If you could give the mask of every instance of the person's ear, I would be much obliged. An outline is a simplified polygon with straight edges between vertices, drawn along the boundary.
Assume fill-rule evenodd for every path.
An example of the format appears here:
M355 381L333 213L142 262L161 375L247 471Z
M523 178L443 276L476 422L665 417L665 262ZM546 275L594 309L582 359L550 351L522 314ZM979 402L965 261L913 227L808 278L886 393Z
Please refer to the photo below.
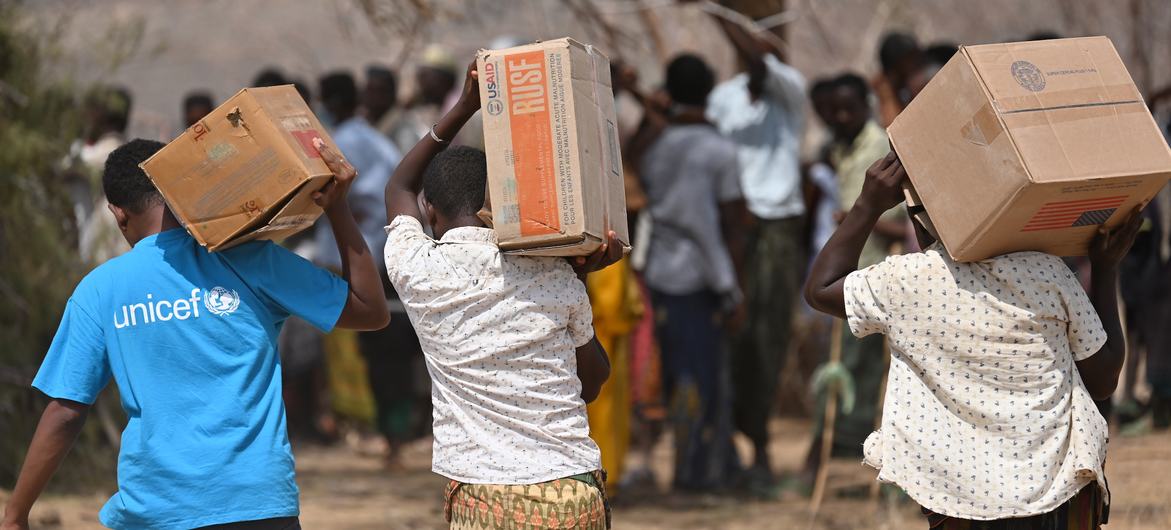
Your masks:
M426 199L425 195L421 195L420 200L421 212L428 225L434 228L438 222L436 211L433 205Z
M128 230L129 216L124 209L107 202L108 208L115 218L118 226L123 233L124 233Z

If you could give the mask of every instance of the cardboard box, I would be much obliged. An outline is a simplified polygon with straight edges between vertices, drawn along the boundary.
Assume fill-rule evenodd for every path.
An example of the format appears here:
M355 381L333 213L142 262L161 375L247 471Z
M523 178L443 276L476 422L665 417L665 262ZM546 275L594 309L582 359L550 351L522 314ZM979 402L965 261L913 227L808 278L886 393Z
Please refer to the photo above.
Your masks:
M163 195L174 213L198 242L215 252L253 239L280 239L312 226L323 210L312 201L312 194L333 177L312 143L318 137L337 149L321 124L292 85L243 89L186 131L141 165Z
M1110 40L1104 37L1082 38L962 47L887 130L915 189L950 255L958 261L974 261L1014 251L1035 250L1062 256L1084 255L1099 225L1117 226L1136 205L1149 201L1171 177L1171 152Z
M573 256L590 254L604 242L607 231L614 230L626 248L629 244L623 176L608 59L597 50L567 38L506 49L481 51L477 57L488 172L488 200L492 207L492 222L502 250L513 253L552 256Z

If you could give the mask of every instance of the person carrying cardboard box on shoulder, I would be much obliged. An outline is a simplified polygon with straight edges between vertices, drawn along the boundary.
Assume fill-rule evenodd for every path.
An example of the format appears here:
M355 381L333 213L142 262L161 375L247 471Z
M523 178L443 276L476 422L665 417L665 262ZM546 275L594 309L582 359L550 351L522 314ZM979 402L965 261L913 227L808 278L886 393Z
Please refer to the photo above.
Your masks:
M80 283L69 300L56 335L32 385L52 399L44 411L0 526L5 530L27 530L30 509L78 436L90 406L112 378L118 386L129 421L123 433L118 466L118 490L100 512L101 523L112 528L190 529L212 526L218 529L299 529L299 502L292 455L287 437L276 341L284 321L293 314L323 330L339 327L368 330L384 327L389 319L376 266L345 199L356 172L327 147L321 150L334 179L311 197L329 216L341 256L341 278L317 267L270 241L253 240L213 254L183 229L140 164L164 146L156 141L134 140L112 152L105 165L103 185L109 208L132 250L94 269Z
M388 274L419 337L433 385L434 437L433 471L451 480L446 491L445 517L452 529L483 528L481 506L489 506L490 528L506 528L518 523L536 528L555 527L573 520L576 528L601 529L609 526L599 449L589 436L586 404L597 396L610 371L608 359L593 333L591 309L584 283L585 274L618 261L623 249L613 230L597 253L571 262L563 258L509 255L500 250L494 230L487 228L476 214L484 204L487 175L486 154L473 148L447 145L481 105L475 62L469 65L460 101L404 156L386 188L388 235L384 257ZM424 221L430 226L434 238L424 231Z
M1118 229L1100 228L1089 249L1093 285L1088 296L1058 256L1037 252L1014 252L971 262L955 262L929 232L924 211L909 206L924 252L890 257L875 265L856 271L860 254L881 213L903 201L906 172L894 151L869 167L861 195L815 261L805 288L806 299L815 309L846 320L856 336L882 333L890 341L892 357L881 428L866 439L864 462L879 470L878 480L899 485L921 506L932 528L1097 528L1106 521L1109 499L1103 472L1108 428L1092 400L1112 395L1126 354L1116 297L1118 265L1134 241L1142 220L1137 208Z

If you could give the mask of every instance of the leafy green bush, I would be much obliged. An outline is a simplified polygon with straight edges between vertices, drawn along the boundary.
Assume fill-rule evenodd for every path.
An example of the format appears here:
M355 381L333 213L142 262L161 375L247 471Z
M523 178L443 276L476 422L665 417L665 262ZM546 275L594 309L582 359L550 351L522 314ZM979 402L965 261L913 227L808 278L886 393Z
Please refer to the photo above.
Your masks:
M60 166L72 140L80 134L80 88L45 71L56 60L58 33L28 23L17 4L0 2L0 301L0 487L11 488L46 399L28 386L56 330L66 299L87 268L77 253L77 235L65 177ZM114 447L101 424L108 425L113 403L103 404L103 422L94 414L53 484L58 488L92 488L96 483L107 484L113 479Z

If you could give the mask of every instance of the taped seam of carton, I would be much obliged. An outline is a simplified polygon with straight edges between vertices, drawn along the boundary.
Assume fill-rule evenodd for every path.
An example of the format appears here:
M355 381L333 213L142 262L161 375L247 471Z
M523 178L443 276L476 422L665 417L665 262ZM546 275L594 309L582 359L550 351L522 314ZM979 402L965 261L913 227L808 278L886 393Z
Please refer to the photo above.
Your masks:
M591 87L593 94L592 104L594 108L597 121L595 128L598 138L598 147L601 157L601 166L599 171L602 187L603 215L603 232L599 235L604 241L608 240L608 235L611 229L610 210L610 188L609 183L610 179L609 142L607 142L603 132L603 127L606 120L601 107L598 89L599 80L598 78L597 53L592 45L587 44L584 49L590 58L591 70Z
M953 259L959 261L958 257L964 254L985 237L1005 211L1013 205L1027 186L1023 183L1018 185L1009 197L996 208L992 214L985 217L975 230L971 232L967 238L959 244L954 253L949 248L949 253ZM1020 167L1024 169L1025 174L1029 182L1033 181L1032 175L1028 168L1013 136L1000 112L993 112L995 120L1001 131L1006 133L1014 155ZM961 52L967 60L968 65L972 70L985 96L987 103L996 101L982 71L976 67L976 63L966 46L961 46ZM1016 60L1010 47L1009 54ZM987 147L991 144L991 140L983 146ZM1039 98L1032 96L1037 100L1039 105Z

